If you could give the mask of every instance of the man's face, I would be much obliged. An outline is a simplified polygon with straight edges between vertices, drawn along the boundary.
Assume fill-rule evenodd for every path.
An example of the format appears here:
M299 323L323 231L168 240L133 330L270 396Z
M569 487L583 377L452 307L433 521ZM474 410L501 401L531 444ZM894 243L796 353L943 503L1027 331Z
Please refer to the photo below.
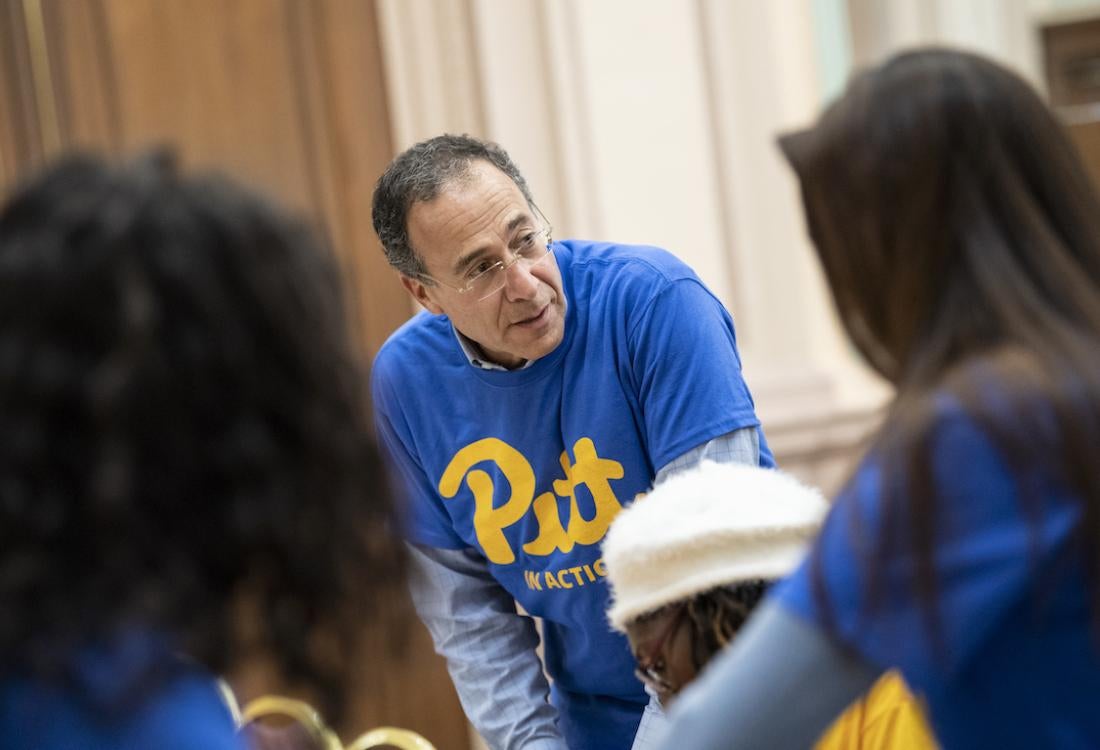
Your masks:
M511 260L509 247L515 243L517 234L540 223L518 187L502 171L480 159L470 164L467 174L450 182L432 201L415 203L408 213L408 232L411 245L421 258L430 277L442 284L403 276L402 281L414 298L433 314L445 314L459 332L477 343L489 359L508 368L553 352L563 338L566 304L560 271L553 255L534 265L518 262L504 272L504 288L479 301L473 292L460 293L451 287L463 288L471 263Z
M667 707L677 694L697 676L692 650L692 637L690 624L685 611L685 604L664 609L654 615L634 620L625 624L626 634L639 669L641 680L657 692L662 705Z

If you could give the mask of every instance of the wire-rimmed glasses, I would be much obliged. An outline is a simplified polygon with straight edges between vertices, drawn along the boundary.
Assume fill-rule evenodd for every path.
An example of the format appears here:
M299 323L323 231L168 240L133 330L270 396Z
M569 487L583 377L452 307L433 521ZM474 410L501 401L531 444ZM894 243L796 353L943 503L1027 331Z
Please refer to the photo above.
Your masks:
M645 684L658 692L672 692L673 687L668 681L664 673L666 666L666 660L663 652L666 644L682 622L687 609L686 605L681 604L677 608L665 629L658 637L645 644L635 652L635 658L637 665L635 672L636 677Z
M508 270L517 263L522 263L526 269L545 263L552 253L552 227L537 207L532 205L540 224L534 227L520 228L508 246L510 258L504 259L481 258L471 264L462 274L459 285L445 283L426 274L419 274L422 279L445 286L460 294L467 295L480 302L505 287Z

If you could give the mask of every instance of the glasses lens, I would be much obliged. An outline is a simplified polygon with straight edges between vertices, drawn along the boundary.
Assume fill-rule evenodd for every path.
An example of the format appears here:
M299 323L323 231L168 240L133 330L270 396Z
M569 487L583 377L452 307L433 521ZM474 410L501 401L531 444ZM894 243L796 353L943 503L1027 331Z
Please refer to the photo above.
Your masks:
M646 669L639 667L635 669L635 676L641 682L654 690L661 691L669 689L669 684L657 672L650 668Z
M479 301L491 296L502 289L506 283L508 271L512 265L519 263L529 271L537 265L542 265L551 255L551 248L544 239L532 252L526 255L516 255L506 264L496 264L470 282L469 288Z

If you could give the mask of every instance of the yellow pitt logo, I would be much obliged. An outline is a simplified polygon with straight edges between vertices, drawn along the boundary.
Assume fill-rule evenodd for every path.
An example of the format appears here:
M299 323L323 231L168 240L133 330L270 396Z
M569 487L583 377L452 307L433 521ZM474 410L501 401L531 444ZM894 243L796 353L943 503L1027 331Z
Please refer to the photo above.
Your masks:
M581 438L573 445L574 463L570 462L567 452L563 451L560 458L564 478L553 481L553 491L535 496L536 479L530 464L518 450L498 438L484 438L468 445L457 452L442 475L437 489L446 500L456 497L464 478L475 500L474 521L475 534L488 560L498 564L510 564L516 560L515 552L503 532L521 519L533 508L540 532L535 539L523 545L523 550L532 555L546 556L557 550L568 552L577 544L591 545L600 541L622 506L610 486L610 480L624 477L622 463L599 457L591 438ZM498 508L493 508L494 482L487 472L472 468L485 461L494 462L510 485L511 493L507 501ZM596 511L591 521L583 518L576 502L575 489L584 485L593 497ZM569 518L564 526L559 515L555 494L570 498Z

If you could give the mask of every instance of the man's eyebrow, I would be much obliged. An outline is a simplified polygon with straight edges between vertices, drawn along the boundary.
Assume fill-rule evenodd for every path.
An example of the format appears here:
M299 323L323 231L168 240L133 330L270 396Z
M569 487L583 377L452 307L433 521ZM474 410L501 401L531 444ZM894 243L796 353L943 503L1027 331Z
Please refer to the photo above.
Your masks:
M464 269L479 257L489 251L488 247L482 246L471 251L459 257L453 266L453 270L456 275L461 275Z
M523 214L521 213L508 222L505 233L509 234L517 228L532 219L528 214Z
M481 246L464 254L457 259L453 267L454 274L461 274L464 269L474 261L490 249L486 246ZM532 222L532 217L525 213L519 213L507 223L504 234L508 235L523 224Z

